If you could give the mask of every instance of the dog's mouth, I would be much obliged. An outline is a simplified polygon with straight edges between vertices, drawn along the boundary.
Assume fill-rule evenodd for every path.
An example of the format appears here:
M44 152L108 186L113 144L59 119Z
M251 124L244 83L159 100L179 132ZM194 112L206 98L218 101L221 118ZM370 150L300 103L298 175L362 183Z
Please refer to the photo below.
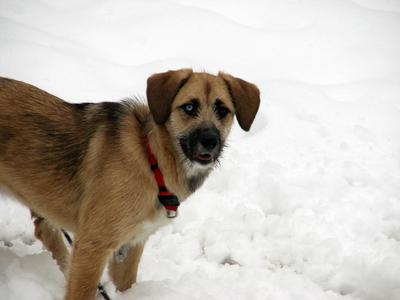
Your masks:
M180 138L179 142L183 152L188 159L193 162L196 162L202 165L207 165L215 162L218 158L220 154L221 150L221 141L219 131L214 127L210 128L204 129L198 129L192 132L184 137Z
M213 161L214 160L213 156L209 153L202 153L198 154L195 158L196 161L200 162L209 163Z

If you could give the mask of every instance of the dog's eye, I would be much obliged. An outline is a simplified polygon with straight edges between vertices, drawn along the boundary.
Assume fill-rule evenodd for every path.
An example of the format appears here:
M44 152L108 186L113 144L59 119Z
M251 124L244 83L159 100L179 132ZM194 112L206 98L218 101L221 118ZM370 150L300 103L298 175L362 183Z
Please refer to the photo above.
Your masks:
M227 116L230 111L227 107L224 106L221 100L217 100L215 106L215 111L219 119L223 119Z
M198 109L198 102L196 100L192 100L192 101L181 106L182 110L187 114L191 116L193 116L197 115Z
M190 112L194 110L194 105L192 104L188 104L184 106L184 109L188 112Z

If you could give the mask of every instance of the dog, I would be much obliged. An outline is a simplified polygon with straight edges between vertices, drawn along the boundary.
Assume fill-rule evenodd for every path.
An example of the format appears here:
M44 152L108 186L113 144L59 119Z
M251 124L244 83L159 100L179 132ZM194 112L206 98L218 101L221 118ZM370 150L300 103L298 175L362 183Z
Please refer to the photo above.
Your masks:
M72 104L64 101L32 85L7 78L0 78L0 188L5 191L31 209L35 227L35 235L52 254L67 279L66 300L82 300L95 299L97 286L105 266L109 264L110 277L120 292L128 289L136 280L139 261L147 238L160 227L168 223L176 213L176 198L181 202L198 189L212 170L218 163L235 116L241 128L248 132L260 106L260 90L253 84L222 72L215 76L204 72L194 72L190 69L181 69L151 75L147 81L147 106L136 99L113 102ZM71 259L63 239L62 230L74 233ZM163 204L160 197L164 192L169 203Z

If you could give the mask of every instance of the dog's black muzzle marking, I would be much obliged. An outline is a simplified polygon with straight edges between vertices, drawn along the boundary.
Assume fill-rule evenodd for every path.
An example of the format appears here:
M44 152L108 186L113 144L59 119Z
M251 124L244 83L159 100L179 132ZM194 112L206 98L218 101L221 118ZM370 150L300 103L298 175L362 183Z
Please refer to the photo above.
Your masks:
M220 134L217 128L213 127L197 129L187 135L187 136L180 139L180 144L183 151L187 158L191 160L199 163L205 165L214 162L218 157L221 151L222 145Z

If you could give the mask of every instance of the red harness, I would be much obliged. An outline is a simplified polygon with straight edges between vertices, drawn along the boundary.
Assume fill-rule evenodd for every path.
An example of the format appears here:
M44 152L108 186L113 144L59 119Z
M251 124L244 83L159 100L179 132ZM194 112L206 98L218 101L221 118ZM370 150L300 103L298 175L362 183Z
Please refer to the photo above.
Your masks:
M159 167L158 162L156 157L152 151L148 140L146 140L146 150L150 166L156 180L159 190L158 198L161 203L165 208L167 212L167 218L175 218L177 215L177 210L180 203L178 197L172 193L168 191L167 187L166 187L163 175Z

